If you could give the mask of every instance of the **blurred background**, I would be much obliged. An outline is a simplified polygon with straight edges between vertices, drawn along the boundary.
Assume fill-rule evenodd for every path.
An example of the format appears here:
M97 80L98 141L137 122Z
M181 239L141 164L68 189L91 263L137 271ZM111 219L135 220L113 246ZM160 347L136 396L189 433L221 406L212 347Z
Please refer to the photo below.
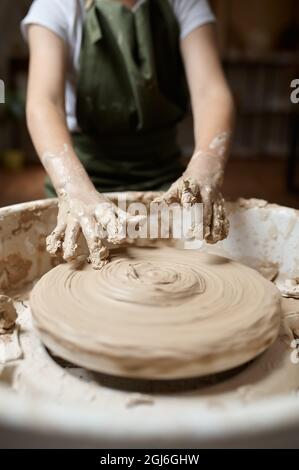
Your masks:
M290 99L292 79L299 78L299 1L293 0L210 0L211 5L218 19L217 27L224 68L235 98L238 113L237 128L230 159L227 167L224 192L226 198L233 199L240 196L261 198L277 203L299 208L299 146L297 142L299 135L299 104L292 104ZM30 6L32 0L0 0L0 79L4 80L6 87L6 104L0 104L0 207L20 202L43 198L43 188L44 172L33 149L26 127L24 111L28 64L28 49L21 36L19 24ZM186 156L192 153L192 119L189 115L180 128L179 137Z

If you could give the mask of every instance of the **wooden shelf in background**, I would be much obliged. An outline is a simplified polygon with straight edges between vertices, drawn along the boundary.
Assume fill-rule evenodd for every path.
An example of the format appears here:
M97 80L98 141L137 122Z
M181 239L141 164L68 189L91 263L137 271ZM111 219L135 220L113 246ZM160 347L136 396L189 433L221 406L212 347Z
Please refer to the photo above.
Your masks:
M252 51L240 50L235 50L231 51L225 51L222 55L222 59L225 64L235 65L240 65L244 64L248 66L253 65L251 66L261 65L265 66L292 67L299 67L299 55L297 51L284 51L282 50L270 51L266 53L257 53Z

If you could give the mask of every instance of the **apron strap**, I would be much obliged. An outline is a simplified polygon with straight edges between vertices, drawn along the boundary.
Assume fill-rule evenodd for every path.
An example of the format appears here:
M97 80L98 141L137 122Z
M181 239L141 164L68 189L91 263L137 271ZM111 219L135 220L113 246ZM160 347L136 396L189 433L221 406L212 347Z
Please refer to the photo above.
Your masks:
M92 44L93 44L97 43L101 38L102 40L102 32L100 24L98 20L96 6L93 0L92 1L92 3L86 13L86 26L88 30L88 35Z

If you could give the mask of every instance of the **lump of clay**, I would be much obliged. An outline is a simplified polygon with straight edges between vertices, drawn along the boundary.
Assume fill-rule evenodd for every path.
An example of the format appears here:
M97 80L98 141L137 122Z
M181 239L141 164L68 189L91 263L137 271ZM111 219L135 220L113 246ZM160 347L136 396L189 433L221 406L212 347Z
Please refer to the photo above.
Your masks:
M13 329L14 328L17 317L17 313L12 300L10 297L4 295L0 295L0 334L5 334L10 333Z
M295 278L291 278L283 280L285 281L277 280L276 284L280 291L283 297L288 297L298 299L299 297L299 278L297 277Z
M280 334L282 338L284 338L286 343L289 348L290 346L290 342L299 338L299 303L298 299L282 297L281 301L282 313L282 317L281 330Z
M274 281L278 275L279 271L279 267L278 263L266 262L262 262L257 268L257 269L264 278L270 281Z

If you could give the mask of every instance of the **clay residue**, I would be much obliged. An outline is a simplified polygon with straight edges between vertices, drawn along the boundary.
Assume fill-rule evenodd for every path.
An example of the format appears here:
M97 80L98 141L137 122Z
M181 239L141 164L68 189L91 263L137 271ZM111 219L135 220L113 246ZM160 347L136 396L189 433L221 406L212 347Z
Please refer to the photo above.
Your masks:
M17 313L12 300L10 297L4 295L0 295L0 335L9 333L13 331L17 317Z
M162 196L163 192L144 191L138 191L134 192L127 192L126 195L126 201L131 202L139 202L143 204L147 207L149 207L152 202L158 197ZM119 201L118 198L113 197L113 194L112 196L108 198L111 199L116 205ZM121 197L120 200L121 202Z
M32 227L35 222L40 220L41 212L40 210L33 207L32 209L28 209L23 211L19 214L19 216L16 228L11 231L12 235L16 235L20 232L28 232Z
M292 232L296 225L298 220L297 217L293 216L295 217L290 218L288 224L286 232L284 235L284 236L286 239L289 238L292 233Z
M277 279L276 284L280 291L283 297L287 297L297 299L299 299L299 277L290 278L285 275L282 275Z
M282 298L282 318L284 331L288 338L288 342L294 339L299 338L299 301L295 299L291 298Z
M166 247L153 248L129 248L113 252L111 262L97 272L88 264L78 271L65 264L55 268L44 276L33 289L30 300L35 321L45 342L51 342L51 349L74 362L78 359L87 367L111 374L133 377L156 378L173 378L205 375L234 367L251 359L266 349L275 339L278 333L280 318L280 295L275 286L264 279L255 271L234 261L218 256L191 250L182 250Z
M264 278L270 281L274 281L278 275L279 271L279 264L277 263L264 261L264 262L259 263L256 268Z
M128 400L126 402L126 407L130 409L133 408L140 406L149 405L153 405L154 403L154 399L150 395L140 394L135 394L131 396L130 396Z
M238 205L243 208L247 209L256 208L264 208L269 204L268 201L261 199L252 198L248 199L243 198L239 198L237 201Z
M0 286L1 290L5 291L9 289L14 289L20 283L26 279L29 271L33 263L30 260L22 258L21 255L16 253L17 254L11 254L1 260L0 261Z
M223 158L224 158L228 150L229 144L231 137L231 132L222 132L216 136L211 142L209 145L209 149L214 151L214 152L218 157Z

